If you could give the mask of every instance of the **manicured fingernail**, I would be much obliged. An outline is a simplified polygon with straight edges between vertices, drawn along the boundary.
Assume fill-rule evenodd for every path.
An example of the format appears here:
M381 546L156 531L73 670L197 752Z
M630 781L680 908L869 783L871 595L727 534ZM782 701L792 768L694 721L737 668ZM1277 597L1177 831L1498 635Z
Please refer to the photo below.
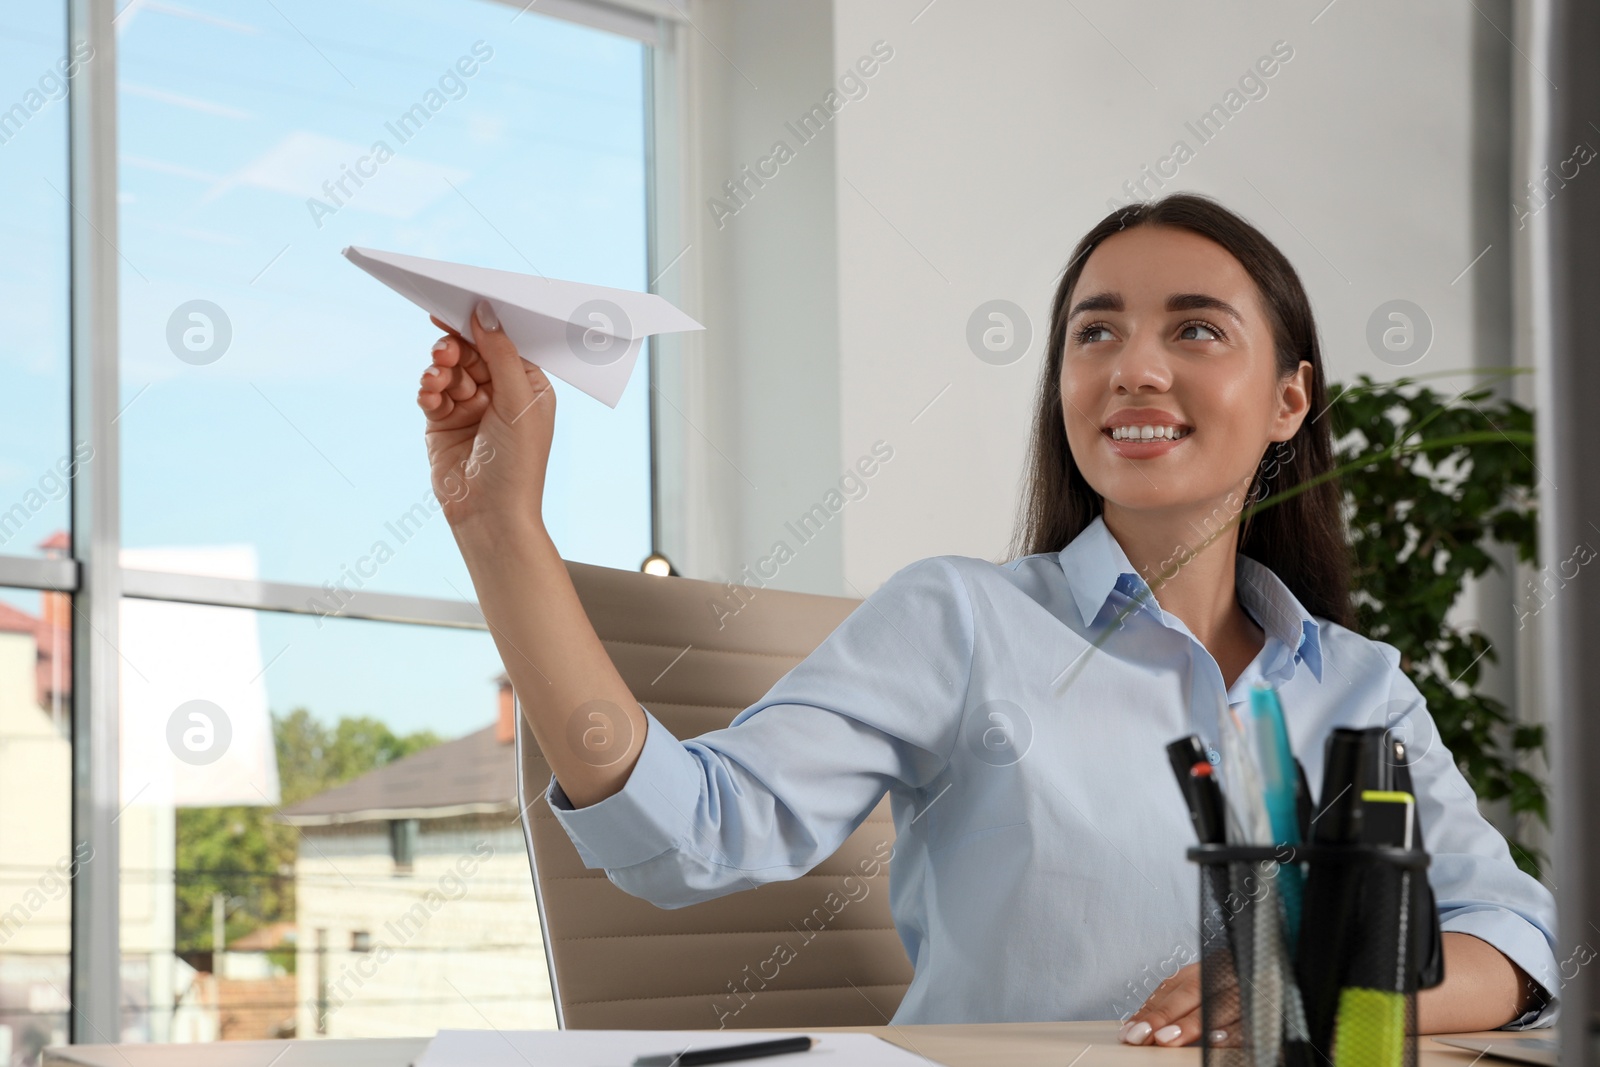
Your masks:
M1180 1027L1175 1024L1171 1024L1155 1032L1154 1038L1158 1043L1165 1044L1169 1044L1179 1038L1182 1032Z
M447 340L443 339L439 339L432 347L432 352L438 352L443 351L447 348L448 344Z
M477 305L476 312L479 323L488 330L499 330L499 322L490 304L485 300L480 300Z
M1122 1040L1126 1043L1137 1045L1143 1045L1151 1033L1151 1027L1149 1023L1144 1021L1138 1021L1125 1027L1122 1034Z
M424 371L424 375L430 377L437 376L440 372L441 368L435 365L429 367Z
M1226 1043L1228 1036L1226 1030L1219 1029L1211 1032L1209 1039L1209 1044L1214 1047L1221 1046Z

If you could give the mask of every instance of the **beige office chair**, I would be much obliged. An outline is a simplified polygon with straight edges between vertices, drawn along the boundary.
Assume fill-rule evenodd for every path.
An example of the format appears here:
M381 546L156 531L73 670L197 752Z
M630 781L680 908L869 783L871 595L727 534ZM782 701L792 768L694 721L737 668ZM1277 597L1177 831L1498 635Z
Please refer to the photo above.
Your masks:
M552 773L519 709L517 723L518 792L559 1024L564 1028L697 1029L883 1024L894 1013L913 974L890 917L887 864L871 880L860 877L862 859L882 860L895 835L886 797L832 856L805 875L679 909L660 909L613 886L600 869L588 870L542 796ZM819 644L860 601L721 584L569 563L569 572L588 616L632 693L680 740L725 726Z

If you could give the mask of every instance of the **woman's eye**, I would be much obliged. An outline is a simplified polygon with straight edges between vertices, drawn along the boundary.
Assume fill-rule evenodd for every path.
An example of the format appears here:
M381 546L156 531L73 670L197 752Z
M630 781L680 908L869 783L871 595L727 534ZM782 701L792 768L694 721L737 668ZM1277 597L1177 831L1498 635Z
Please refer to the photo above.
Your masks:
M1108 329L1102 325L1096 324L1090 324L1082 327L1076 332L1075 339L1079 344L1084 344L1094 340L1093 334L1099 331Z
M1223 339L1221 331L1206 323L1197 321L1184 324L1180 329L1180 336L1185 340L1219 340ZM1206 337L1183 336L1187 331L1195 329L1207 331L1212 336Z

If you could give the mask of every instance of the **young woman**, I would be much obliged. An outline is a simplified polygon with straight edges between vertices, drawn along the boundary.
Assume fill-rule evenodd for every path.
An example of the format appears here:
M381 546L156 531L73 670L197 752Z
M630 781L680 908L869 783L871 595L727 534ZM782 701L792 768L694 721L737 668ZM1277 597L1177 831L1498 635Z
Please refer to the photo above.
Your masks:
M1333 463L1323 368L1310 303L1291 264L1258 230L1209 199L1180 194L1109 214L1080 241L1056 290L1037 405L1018 557L1002 565L954 555L916 561L896 572L808 657L727 728L680 742L631 696L588 621L540 516L555 402L544 372L521 359L482 304L470 340L452 332L437 343L419 392L433 477L506 668L553 774L547 798L586 861L629 892L670 908L803 873L828 856L888 791L897 821L890 906L916 972L895 1023L1124 1018L1123 1041L1181 1046L1199 1036L1197 963L1194 909L1198 874L1183 854L1193 837L1162 746L1190 731L1216 746L1220 704L1242 705L1258 681L1276 686L1314 794L1320 789L1323 740L1332 727L1386 724L1409 710L1415 785L1444 932L1445 984L1419 996L1420 1028L1430 1032L1548 1024L1554 1017L1553 901L1542 885L1519 871L1442 744L1393 647L1355 634L1338 489L1332 481L1257 511L1245 504L1328 471ZM467 469L470 492L445 492Z

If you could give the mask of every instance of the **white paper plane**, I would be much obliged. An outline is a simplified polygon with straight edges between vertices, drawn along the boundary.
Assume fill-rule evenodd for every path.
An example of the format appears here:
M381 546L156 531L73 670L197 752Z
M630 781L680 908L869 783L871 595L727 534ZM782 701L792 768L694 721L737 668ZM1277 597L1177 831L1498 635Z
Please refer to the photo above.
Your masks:
M470 339L471 313L479 299L487 299L521 356L614 409L627 385L645 336L705 328L661 296L351 246L342 253L357 266Z

